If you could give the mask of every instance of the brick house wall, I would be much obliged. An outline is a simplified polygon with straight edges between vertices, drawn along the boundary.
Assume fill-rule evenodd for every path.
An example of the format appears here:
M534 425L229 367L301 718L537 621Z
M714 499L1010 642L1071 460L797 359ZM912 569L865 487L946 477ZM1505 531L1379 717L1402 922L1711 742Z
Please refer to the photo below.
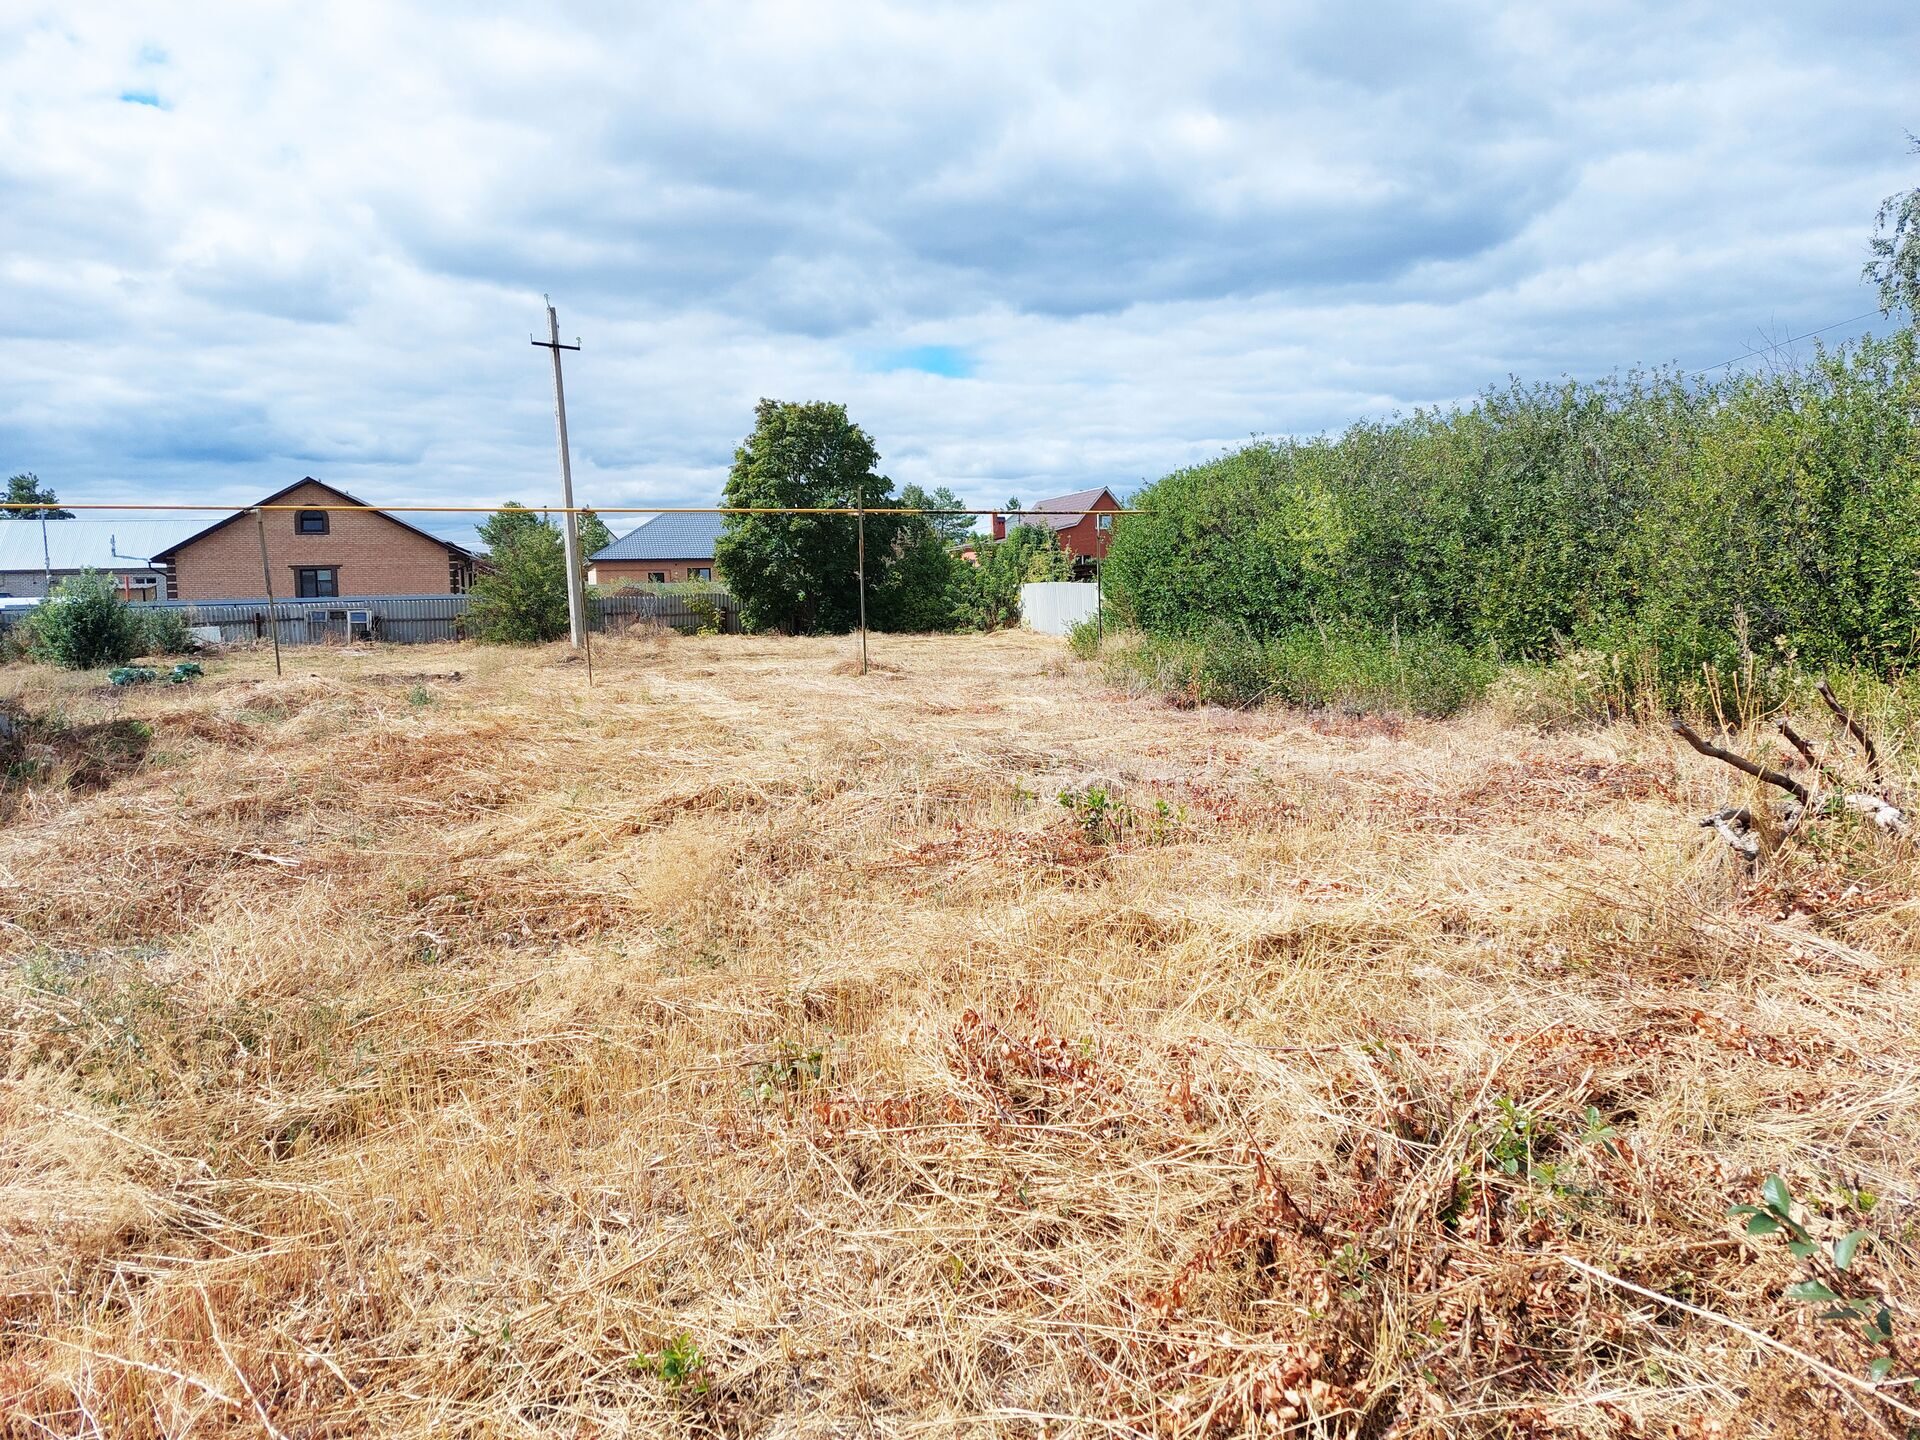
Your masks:
M1113 531L1100 527L1099 512L1122 510L1122 505L1109 493L1103 490L1098 497L1087 504L1085 514L1074 525L1055 531L1065 549L1076 559L1104 559L1110 545ZM996 514L991 519L992 536L997 540L1004 539L1009 531L1008 517ZM1037 509L1026 514L1042 513ZM1109 526L1118 522L1110 521Z
M340 597L392 594L445 594L454 591L454 570L465 565L446 545L397 522L374 508L327 511L327 534L299 534L295 510L265 511L268 556L276 598L296 598L296 569L308 567L335 568ZM180 545L172 553L171 598L194 600L262 597L263 588L258 528L251 514ZM274 498L273 504L339 504L347 497L318 482L304 482Z
M692 578L690 570L704 568L711 572L715 579L719 578L712 557L704 558L660 560L628 560L596 561L589 570L589 582L611 587L627 584L651 584L649 577L656 573L664 573L668 583L684 582Z
M1098 512L1121 510L1119 502L1109 495L1104 494L1091 505L1088 513L1074 525L1057 533L1067 551L1077 559L1104 559L1111 541L1112 529L1100 529Z

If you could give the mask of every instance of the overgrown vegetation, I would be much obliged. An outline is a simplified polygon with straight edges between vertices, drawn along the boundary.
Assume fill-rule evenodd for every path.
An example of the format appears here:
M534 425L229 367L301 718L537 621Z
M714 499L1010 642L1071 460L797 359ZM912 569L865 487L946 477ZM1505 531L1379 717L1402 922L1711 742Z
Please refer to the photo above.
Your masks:
M739 602L742 626L749 631L780 630L793 634L846 633L860 619L860 528L852 514L729 514L717 545L716 565ZM877 472L879 455L871 438L837 405L823 402L793 403L762 399L756 407L754 428L738 448L725 490L726 506L840 509L899 507L891 480ZM869 627L885 632L950 629L955 558L951 546L925 516L881 512L864 518L865 616Z
M1402 636L1350 621L1286 632L1270 639L1259 638L1243 624L1222 621L1191 635L1114 636L1101 651L1109 676L1122 683L1140 683L1183 704L1253 705L1272 701L1352 712L1385 711L1437 716L1450 714L1482 694L1499 668L1494 662L1429 630Z
M1365 632L1364 653L1379 656L1392 636L1416 637L1460 679L1492 676L1491 662L1548 662L1570 649L1609 658L1672 699L1712 669L1850 666L1895 675L1920 647L1920 359L1912 329L1817 354L1806 366L1714 379L1641 372L1592 384L1512 384L1463 407L1356 425L1337 437L1262 442L1148 485L1131 503L1149 511L1117 527L1105 574L1111 606L1149 634L1231 651L1208 663L1201 688L1237 696L1285 689L1249 679L1254 644L1296 656L1324 649L1306 668L1351 669L1355 646L1328 638Z
M874 630L919 633L1006 628L1019 621L1019 587L1026 582L1069 578L1071 562L1056 533L1046 526L1017 526L1001 542L973 533L971 517L870 512L866 517L867 624ZM760 401L754 430L738 449L725 493L727 506L959 509L960 499L944 487L931 492L910 484L895 496L890 479L876 472L879 456L871 438L837 404ZM846 514L729 514L715 561L739 601L742 624L749 631L778 630L793 634L846 633L859 618L857 529L854 517ZM973 549L978 564L962 559L962 546Z
M43 601L19 620L14 644L27 658L69 669L94 669L122 665L137 656L187 654L199 648L183 616L177 611L141 606L126 601L110 576L90 570L60 581Z
M469 632L480 641L499 644L540 644L557 639L569 632L566 562L560 530L520 507L508 507L481 529L490 546L490 567L475 580L468 617Z

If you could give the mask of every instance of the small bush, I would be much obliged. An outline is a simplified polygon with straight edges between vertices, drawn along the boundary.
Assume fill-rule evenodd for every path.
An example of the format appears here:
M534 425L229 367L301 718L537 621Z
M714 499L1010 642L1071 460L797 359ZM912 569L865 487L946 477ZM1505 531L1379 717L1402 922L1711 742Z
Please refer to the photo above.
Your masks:
M148 655L171 655L192 654L200 648L183 613L179 610L138 607L131 610L139 635L140 653Z
M129 606L119 597L109 577L89 569L58 584L22 624L27 652L32 659L70 669L91 669L121 665L143 652L142 627Z
M1084 660L1091 660L1098 654L1102 637L1102 628L1098 622L1089 620L1076 623L1070 627L1067 638L1071 649L1075 656Z

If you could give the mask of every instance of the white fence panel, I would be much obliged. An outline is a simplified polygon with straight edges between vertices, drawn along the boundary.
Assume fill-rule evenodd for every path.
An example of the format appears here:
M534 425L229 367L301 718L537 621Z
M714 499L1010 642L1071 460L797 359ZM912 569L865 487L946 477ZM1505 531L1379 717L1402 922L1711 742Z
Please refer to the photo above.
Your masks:
M1024 584L1021 588L1021 622L1024 627L1052 635L1066 636L1074 625L1094 619L1099 610L1099 588L1097 584L1086 582L1045 582Z

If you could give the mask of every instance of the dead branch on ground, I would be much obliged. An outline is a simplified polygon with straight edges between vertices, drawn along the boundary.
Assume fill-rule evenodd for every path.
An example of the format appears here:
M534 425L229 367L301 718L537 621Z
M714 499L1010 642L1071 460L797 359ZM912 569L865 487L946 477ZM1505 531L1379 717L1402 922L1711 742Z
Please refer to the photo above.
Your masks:
M1695 751L1785 793L1789 798L1773 813L1782 841L1792 835L1807 818L1844 809L1863 814L1885 833L1905 838L1912 831L1905 813L1887 791L1879 751L1868 731L1840 702L1825 679L1818 681L1817 692L1844 731L1862 750L1872 788L1850 789L1842 773L1819 760L1815 747L1784 718L1778 724L1779 733L1804 761L1810 778L1807 783L1706 739L1683 720L1673 720L1672 729ZM1700 826L1712 829L1749 864L1758 864L1762 851L1761 832L1751 808L1729 805L1700 819Z

